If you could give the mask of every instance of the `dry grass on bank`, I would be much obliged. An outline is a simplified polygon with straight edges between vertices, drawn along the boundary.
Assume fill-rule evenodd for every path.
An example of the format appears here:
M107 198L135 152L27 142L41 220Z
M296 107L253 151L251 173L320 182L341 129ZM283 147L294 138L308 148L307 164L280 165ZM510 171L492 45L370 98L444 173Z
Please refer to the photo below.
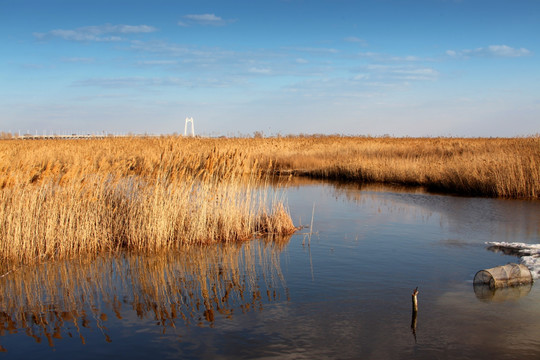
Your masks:
M295 230L288 212L279 198L271 196L264 186L265 178L257 163L238 151L219 151L212 147L199 147L196 142L172 138L154 139L117 139L69 141L0 141L0 258L4 267L14 264L29 263L45 257L64 258L92 255L124 249L139 251L156 251L181 245L206 244L249 239L260 234L289 234Z
M296 137L241 140L229 140L231 144L235 141L243 141L242 148L265 163L271 163L275 171L320 178L417 186L423 186L431 190L454 194L495 197L529 199L540 199L540 137L512 138L379 138L331 136L323 137Z
M516 198L538 199L540 195L540 138L530 138L498 139L456 139L446 138L424 139L397 139L393 138L367 139L327 139L314 145L305 144L303 148L310 148L309 152L303 151L304 157L293 153L282 157L280 161L289 168L300 169L307 167L310 175L319 177L410 185L421 185L433 190L467 195Z

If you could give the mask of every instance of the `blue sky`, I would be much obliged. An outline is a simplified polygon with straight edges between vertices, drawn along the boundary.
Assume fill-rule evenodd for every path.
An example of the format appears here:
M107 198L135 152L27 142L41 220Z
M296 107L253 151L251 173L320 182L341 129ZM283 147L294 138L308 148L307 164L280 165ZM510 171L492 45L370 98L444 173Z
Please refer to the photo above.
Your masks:
M366 0L203 1L0 0L0 28L4 42L0 56L0 131L40 133L86 132L183 133L185 117L193 116L196 133L209 136L251 134L261 130L265 135L312 133L359 135L430 136L511 136L532 135L540 132L540 0L428 0L416 1Z

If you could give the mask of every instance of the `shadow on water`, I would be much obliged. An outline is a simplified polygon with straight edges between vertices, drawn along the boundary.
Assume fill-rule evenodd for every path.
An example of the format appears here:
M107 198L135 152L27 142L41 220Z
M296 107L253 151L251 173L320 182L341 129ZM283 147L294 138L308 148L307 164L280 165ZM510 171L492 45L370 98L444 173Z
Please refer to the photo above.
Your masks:
M235 312L261 311L264 303L285 299L287 290L280 266L279 255L289 241L289 238L257 240L240 244L227 244L218 246L192 247L175 252L157 255L124 254L117 256L105 256L95 259L47 263L14 271L0 280L0 336L24 332L38 343L45 343L54 348L55 342L67 337L79 337L83 345L91 328L98 328L106 342L112 341L108 325L110 314L121 322L126 313L135 312L139 319L154 318L156 326L162 327L164 332L179 325L213 327L220 317L232 318ZM0 345L1 352L7 350Z

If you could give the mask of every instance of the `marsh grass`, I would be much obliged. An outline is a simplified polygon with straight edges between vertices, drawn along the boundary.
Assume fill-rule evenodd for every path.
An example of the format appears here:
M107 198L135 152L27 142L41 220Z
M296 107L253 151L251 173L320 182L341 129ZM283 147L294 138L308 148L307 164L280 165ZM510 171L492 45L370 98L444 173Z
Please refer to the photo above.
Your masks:
M540 138L385 138L326 136L299 136L295 137L215 139L171 137L151 138L110 138L95 140L0 140L0 268L4 269L46 258L63 258L88 256L125 249L144 252L152 252L174 247L237 241L263 234L289 234L295 230L282 196L275 196L267 189L271 174L289 174L348 181L419 186L446 193L511 198L540 199Z
M325 137L304 137L275 138L259 140L254 139L249 152L272 164L276 172L320 178L371 183L379 183L426 187L431 190L445 193L478 196L527 199L540 199L540 137L507 138L382 138L329 136Z
M279 198L269 198L266 178L259 165L237 150L219 150L215 147L201 147L196 143L174 138L156 139L113 139L82 141L7 141L0 143L2 149L0 190L0 255L3 269L44 259L89 256L126 249L131 251L152 252L175 247L245 240L265 234L289 234L295 231L291 218Z

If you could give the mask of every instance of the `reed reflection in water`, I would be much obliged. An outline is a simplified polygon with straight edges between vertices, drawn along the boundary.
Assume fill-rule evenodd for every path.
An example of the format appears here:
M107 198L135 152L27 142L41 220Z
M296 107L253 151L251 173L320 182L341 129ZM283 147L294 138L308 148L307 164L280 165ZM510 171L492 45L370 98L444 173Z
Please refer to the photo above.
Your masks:
M114 333L108 330L107 324L113 322L112 316L121 322L125 313L135 312L139 319L154 319L164 332L179 325L213 326L220 318L231 318L235 312L261 311L264 303L283 299L288 292L281 270L279 255L291 237L281 238L263 239L237 244L228 244L208 246L194 246L174 252L150 255L124 254L117 256L103 256L89 260L77 260L42 264L17 270L0 279L0 336L24 333L39 343L45 342L53 348L58 339L79 337L82 344L96 327L106 342L113 341ZM9 350L0 345L1 352Z

